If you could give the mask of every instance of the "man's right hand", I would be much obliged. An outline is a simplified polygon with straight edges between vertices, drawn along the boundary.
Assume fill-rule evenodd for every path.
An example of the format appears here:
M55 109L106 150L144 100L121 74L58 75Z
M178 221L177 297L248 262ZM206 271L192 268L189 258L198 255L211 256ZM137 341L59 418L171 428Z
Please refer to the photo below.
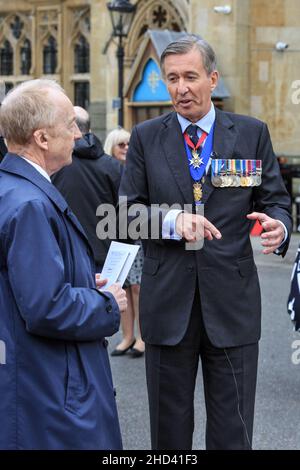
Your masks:
M114 297L118 305L120 312L123 313L126 311L127 307L127 299L125 290L123 289L122 288L120 284L116 283L104 290L111 293Z
M189 242L196 242L205 238L211 240L214 238L219 239L223 238L219 230L203 216L198 214L183 213L178 214L176 221L176 232L184 239Z

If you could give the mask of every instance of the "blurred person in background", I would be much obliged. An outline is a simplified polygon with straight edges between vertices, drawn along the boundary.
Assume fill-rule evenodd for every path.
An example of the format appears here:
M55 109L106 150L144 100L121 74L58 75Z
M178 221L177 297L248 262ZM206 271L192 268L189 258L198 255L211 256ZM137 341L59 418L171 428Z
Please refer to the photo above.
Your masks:
M287 305L288 313L294 326L294 331L300 331L300 247L298 247L297 253L292 272L291 278L290 291Z
M117 346L111 354L113 356L120 356L129 352L131 356L136 358L143 356L145 350L145 346L141 336L139 320L139 297L142 271L143 261L143 252L141 242L137 241L140 246L133 265L126 280L124 287L127 295L128 307L125 315L122 316L121 322L123 337L122 341ZM130 133L122 128L118 128L111 131L107 136L104 146L104 151L125 165L127 152L129 144ZM135 320L136 322L136 338L135 335Z
M1 162L7 152L7 148L3 137L0 134L0 162Z
M0 130L0 162L1 162L7 152L7 148L3 136L2 138L1 128ZM5 83L2 81L0 81L0 107L5 95Z

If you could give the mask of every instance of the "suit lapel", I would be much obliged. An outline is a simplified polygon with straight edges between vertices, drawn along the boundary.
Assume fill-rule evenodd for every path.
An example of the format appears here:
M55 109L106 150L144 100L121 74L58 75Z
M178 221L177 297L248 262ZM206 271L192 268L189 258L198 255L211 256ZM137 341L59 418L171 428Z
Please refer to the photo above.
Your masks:
M180 125L175 112L169 114L163 123L165 126L161 133L161 144L167 161L178 187L178 188L182 195L185 203L190 204L193 200L193 195L191 178L188 166L184 143Z
M216 120L215 124L214 137L213 150L220 158L229 159L233 158L233 152L235 145L237 137L237 133L231 120L228 115L217 109L216 110ZM203 203L206 203L212 193L215 189L211 182L211 169L210 167L203 190Z

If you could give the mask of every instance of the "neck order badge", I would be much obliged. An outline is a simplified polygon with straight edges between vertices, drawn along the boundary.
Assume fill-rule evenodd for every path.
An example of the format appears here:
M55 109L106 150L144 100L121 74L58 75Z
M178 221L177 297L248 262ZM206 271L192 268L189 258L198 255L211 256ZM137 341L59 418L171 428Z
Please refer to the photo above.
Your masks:
M203 132L196 145L192 141L186 131L184 134L184 140L188 162L189 162L190 173L193 180L194 180L193 187L194 200L196 207L202 203L203 190L203 186L205 179L204 175L212 151L213 143L214 127L214 123L209 134ZM200 148L205 139L205 143L201 152Z

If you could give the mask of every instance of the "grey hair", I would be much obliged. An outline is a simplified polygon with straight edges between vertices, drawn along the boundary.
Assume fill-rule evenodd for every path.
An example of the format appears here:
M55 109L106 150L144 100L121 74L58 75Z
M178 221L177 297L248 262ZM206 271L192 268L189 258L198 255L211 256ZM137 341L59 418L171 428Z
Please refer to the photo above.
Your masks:
M177 41L172 42L166 47L161 56L160 61L160 66L163 73L164 73L164 63L166 57L172 54L186 54L195 48L199 51L202 57L204 68L209 76L215 69L216 71L217 64L215 52L208 42L196 35L188 34Z
M7 142L23 145L29 142L32 134L35 130L45 127L51 127L55 125L57 114L59 111L57 105L48 95L51 90L58 91L65 93L62 87L55 81L46 79L28 80L10 90L3 100L0 110L0 127L4 137L6 138Z
M122 128L118 128L109 132L106 138L104 145L104 152L109 155L114 156L113 153L113 147L118 144L124 141L124 140L128 140L129 142L130 137L130 133L126 130Z
M89 118L85 119L82 117L77 116L76 119L76 123L78 127L82 134L86 134L89 133L90 129L90 120Z

